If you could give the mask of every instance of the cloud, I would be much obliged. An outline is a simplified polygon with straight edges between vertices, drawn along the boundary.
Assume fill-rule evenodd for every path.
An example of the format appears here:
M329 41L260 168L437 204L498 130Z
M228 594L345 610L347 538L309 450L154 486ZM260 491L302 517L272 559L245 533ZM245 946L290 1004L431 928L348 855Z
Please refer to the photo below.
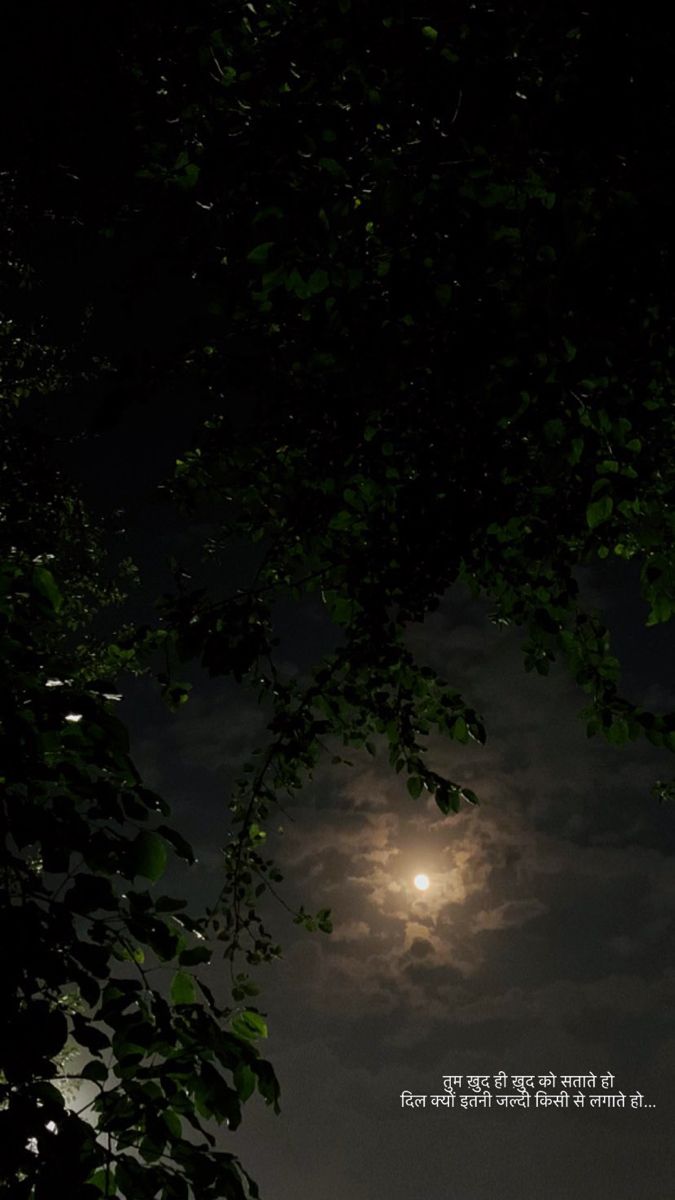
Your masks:
M493 931L506 929L512 927L519 927L548 911L548 906L535 898L529 899L509 900L490 910L481 909L473 920L472 929L473 933L479 933L485 930Z
M557 667L546 680L523 672L519 633L489 626L480 607L457 592L421 627L410 631L410 644L485 716L489 737L485 748L430 739L429 763L477 790L482 805L445 818L430 799L413 802L385 758L350 752L354 768L322 766L285 815L274 815L268 842L285 875L281 890L288 904L333 910L334 934L306 934L271 902L264 918L285 956L256 975L271 1031L269 1054L282 1079L283 1117L271 1133L268 1113L247 1115L235 1151L251 1136L250 1162L267 1156L267 1190L283 1200L305 1189L322 1200L344 1193L360 1200L384 1190L395 1200L412 1194L521 1197L527 1195L666 1195L664 1158L655 1145L670 1123L664 1122L675 1065L675 938L675 811L650 799L650 781L673 774L665 755L640 744L617 750L587 736L577 715L585 698ZM141 695L135 742L153 785L174 800L180 824L188 823L201 859L192 887L209 901L218 877L228 789L243 759L264 737L264 713L229 688L211 683L174 717ZM612 1070L623 1089L639 1087L659 1104L640 1125L618 1126L610 1150L600 1125L463 1125L461 1133L426 1122L400 1124L395 1100L403 1086L435 1091L442 1073ZM305 668L292 640L304 636L290 627L288 657ZM430 889L422 895L411 882L419 871L429 875ZM651 689L655 701L672 695L666 680ZM397 1171L376 1167L383 1147ZM312 649L321 652L319 627L311 626ZM602 1159L603 1183L596 1188L595 1164Z
M639 744L620 751L587 737L577 714L585 699L560 669L546 679L523 673L518 632L499 632L460 594L409 636L416 652L455 685L486 718L488 741L484 748L430 739L429 763L477 790L482 805L445 818L430 798L414 803L383 757L352 753L353 769L324 766L279 821L285 833L269 843L284 872L283 894L288 903L333 909L334 935L306 935L274 907L265 922L284 947L284 959L260 979L274 1037L283 1050L303 1029L303 1043L321 1042L340 1086L398 1068L434 1072L441 1059L475 1069L576 1069L587 1064L659 1076L660 1063L675 1061L671 997L675 967L672 932L675 915L675 813L649 799L651 779L670 773L656 750ZM264 734L264 719L255 705L233 704L232 694L214 690L163 726L157 721L142 740L161 791L164 780L184 795L180 806L194 821L212 880L218 865L213 850L223 826L226 788L240 761ZM411 881L422 870L430 879L430 889L421 895Z

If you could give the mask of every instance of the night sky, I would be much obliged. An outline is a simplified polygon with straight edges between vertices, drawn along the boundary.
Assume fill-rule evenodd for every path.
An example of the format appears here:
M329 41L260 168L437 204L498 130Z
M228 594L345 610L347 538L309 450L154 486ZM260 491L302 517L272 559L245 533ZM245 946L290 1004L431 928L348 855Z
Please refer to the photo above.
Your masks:
M242 1128L220 1138L260 1183L262 1200L364 1200L429 1196L433 1200L570 1200L662 1200L672 1194L675 1054L673 919L675 915L675 809L650 794L653 782L673 775L668 755L642 742L621 750L585 736L582 694L561 669L544 678L524 672L519 631L496 629L485 608L457 587L423 625L409 628L409 646L483 714L489 734L486 747L431 741L430 765L479 793L481 805L444 818L432 802L413 801L385 758L348 751L353 767L325 764L284 814L271 847L286 875L281 891L287 904L334 910L333 935L301 932L278 903L267 903L268 922L283 947L283 959L256 972L271 1033L264 1051L274 1064L282 1086L282 1113L278 1118L256 1097L246 1106ZM195 911L210 904L220 889L229 787L252 748L265 742L265 712L235 685L193 673L194 693L180 713L168 713L152 680L131 683L121 709L131 729L135 760L146 782L172 802L174 824L193 841L199 862L192 870L172 868L158 889L189 895ZM153 595L176 540L186 554L206 530L187 523L181 535L169 509L147 501L188 431L174 423L154 456L139 438L133 458L123 428L93 443L62 447L64 463L78 474L95 512L121 503L129 531L117 548L132 552ZM496 1074L614 1074L617 1091L645 1096L640 1110L402 1109L400 1092L440 1094L443 1075ZM605 611L624 670L622 689L631 700L660 711L675 709L672 632L641 627L646 615L631 568L618 566L578 576L585 600ZM288 675L302 674L334 645L335 633L318 604L283 604L275 614L282 637L279 667ZM226 964L216 955L208 980L224 997L228 984ZM251 564L244 553L228 567L228 588L244 577ZM411 880L421 871L431 879L428 893L417 893Z
M268 845L285 880L279 885L282 900L266 895L259 901L274 941L280 942L284 956L254 970L261 993L253 1002L265 1014L271 1032L260 1051L272 1062L281 1086L281 1114L276 1116L257 1094L245 1106L242 1128L218 1130L218 1147L235 1153L260 1187L261 1200L668 1200L675 1196L675 803L660 802L653 785L674 778L669 751L655 749L646 740L617 749L598 738L586 738L585 695L557 663L546 678L524 671L521 632L496 627L486 606L457 585L423 623L407 629L407 642L419 662L428 664L486 721L487 745L428 740L428 764L440 774L476 791L480 806L444 817L432 798L415 800L390 766L384 742L375 755L335 746L352 765L332 763L329 755L294 799L272 815ZM85 270L73 259L72 296L54 326L65 328L92 286L93 345L102 337L101 361L125 364L119 391L104 370L100 397L85 372L71 396L27 398L16 419L54 441L55 460L80 489L94 525L105 526L112 562L128 555L138 564L141 585L126 607L100 622L106 636L116 621L157 622L156 596L174 590L169 555L216 595L232 597L237 588L250 586L261 546L234 546L220 568L198 563L198 552L215 527L215 513L180 517L159 489L181 452L193 445L216 394L226 423L242 428L252 448L269 405L281 427L298 375L298 425L322 374L315 362L334 360L332 346L341 347L334 377L326 367L326 419L336 433L330 454L343 444L329 389L361 396L370 421L371 375L391 346L391 362L386 361L385 389L400 376L404 416L391 420L392 439L410 426L418 370L429 404L445 394L444 370L465 405L485 387L485 413L515 379L534 392L545 375L541 412L555 414L580 361L593 365L588 412L612 389L604 375L625 372L645 429L670 366L651 380L630 339L621 347L621 331L639 327L634 315L646 308L644 342L656 359L663 352L671 315L658 315L668 300L669 249L658 242L668 234L670 144L652 113L668 113L670 91L660 86L660 71L651 72L647 53L661 54L658 32L641 35L633 79L630 36L619 22L609 37L614 85L600 86L593 57L581 57L577 82L574 43L582 36L576 27L566 32L551 95L537 76L539 59L546 65L547 43L538 44L539 6L526 6L522 58L528 93L542 96L539 113L527 119L494 100L505 94L506 81L519 80L518 51L494 59L494 80L479 93L492 68L491 41L477 42L475 74L456 99L435 96L436 76L429 72L429 100L414 101L412 117L401 120L398 59L393 60L391 85L363 69L364 93L373 107L376 133L357 136L362 111L347 119L350 106L333 82L325 94L340 112L310 138L316 113L329 102L317 92L298 90L298 108L271 52L269 76L283 100L262 101L259 127L246 116L251 106L236 99L242 113L214 120L214 151L181 167L154 165L156 127L176 124L166 75L153 93L145 131L120 157L135 189L115 217L122 234L119 276L97 211L99 150L92 152L93 184L83 176L83 204L96 214L92 243L113 282L109 297L104 272ZM132 679L125 688L119 716L130 730L133 756L145 784L171 803L170 823L193 844L198 862L192 867L173 861L155 892L188 897L195 916L213 904L223 885L223 846L231 829L227 803L243 764L253 750L266 746L268 711L232 680L210 679L195 666L185 666L190 701L173 714L162 701L156 678ZM587 605L603 612L622 666L619 694L658 713L675 711L675 642L671 626L646 629L646 608L632 564L617 562L578 572L577 579ZM616 1092L644 1097L642 1107L593 1110L588 1103L582 1109L402 1107L401 1092L431 1096L443 1093L443 1076L613 1074ZM282 676L303 680L335 648L338 632L317 600L285 601L272 613L281 637L276 666ZM534 444L526 448L530 419L528 392L512 422L527 412L521 437L504 417L505 443L519 448L525 504L547 494L548 459L565 482L572 478L566 440L576 426L557 419L543 425L542 455ZM475 440L478 417L458 421L454 471L467 444L475 448L456 504L473 495L479 528L493 501L487 481L502 462L488 438L483 462ZM178 379L174 363L210 362L214 342L224 338L213 363L232 361L233 379L217 380L217 389L195 398L196 383ZM261 347L294 361L276 398L276 375L259 373L271 395L236 395L237 386L253 390ZM221 1002L231 995L228 965L217 941L212 965L199 968ZM312 933L299 929L288 910L331 908L333 934ZM595 549L591 511L622 512L610 489L585 509L577 544ZM152 205L146 210L145 182L159 180L169 200L158 203L157 249L142 240L152 240ZM69 240L50 263L51 229L42 250L59 301ZM214 92L187 79L185 129ZM438 124L438 139L454 136L439 163L451 182L437 174L436 104L450 105L446 131ZM105 131L111 164L126 137L126 122ZM444 207L464 223L449 256ZM324 221L337 274L313 267L323 253ZM436 26L423 25L419 34L425 55L435 54ZM444 454L444 414L430 428L437 439L431 463ZM400 471L400 494L425 497L425 489ZM213 49L219 30L204 44L216 64L218 88L234 84L223 74ZM280 130L256 163L258 130ZM618 461L599 463L600 489L610 485ZM596 430L589 417L585 469L592 470ZM86 145L87 123L73 135L73 163ZM650 536L653 495L662 496L649 481L644 537ZM409 86L425 90L424 62L416 61ZM413 466L421 468L432 439L414 444ZM643 231L644 197L653 197L653 230ZM199 219L180 222L193 187ZM220 173L219 155L234 178L242 170L243 186L238 190ZM150 169L137 170L135 156L148 140ZM446 343L443 323L467 313ZM174 967L151 966L168 988ZM386 41L378 23L370 66ZM553 133L544 138L538 127L550 108ZM429 890L419 892L412 881L420 872L429 877ZM331 196L350 188L343 215ZM537 512L547 514L557 502L549 491ZM607 37L601 20L596 31L598 58ZM185 272L184 257L194 243L195 269ZM311 334L295 334L296 308ZM416 530L433 560L429 529ZM560 546L573 545L578 532L559 534ZM240 71L241 96L247 96L249 70ZM311 44L298 39L309 72ZM441 50L448 63L463 65L455 51ZM94 1096L92 1078L80 1090L82 1099ZM362 233L351 208L369 217ZM532 284L523 281L528 256L532 259ZM114 111L105 86L101 112ZM346 96L357 75L344 70ZM57 169L78 184L69 162ZM211 379L206 367L195 368L194 379ZM637 143L640 104L645 146ZM570 263L556 262L569 240ZM392 94L391 130L387 106L375 107ZM130 98L130 120L136 121L136 92ZM304 114L295 129L285 112ZM291 215L267 202L279 196ZM617 384L617 414L627 402ZM548 188L560 176L560 198ZM135 383L125 392L124 370ZM515 90L516 106L529 96Z
M579 1196L655 1200L670 1193L674 1152L668 1145L673 1116L675 966L673 952L675 814L649 794L654 779L669 777L668 755L641 745L619 750L585 737L582 694L560 670L545 679L524 673L517 632L496 630L479 604L457 590L423 626L410 630L410 645L482 711L489 729L486 748L431 743L432 764L479 792L481 806L444 819L432 802L413 802L382 756L351 755L354 765L324 767L278 823L284 829L273 848L285 872L284 896L289 903L332 908L336 924L332 936L300 932L280 906L269 907L269 920L284 948L284 959L257 972L272 1034L266 1047L282 1085L282 1116L276 1117L255 1099L247 1107L242 1128L223 1139L253 1174L268 1200L430 1196L435 1200ZM138 764L149 782L172 801L178 825L191 835L200 859L187 884L195 903L208 903L219 887L219 847L225 835L228 784L249 750L264 738L264 715L233 687L196 678L195 696L179 715L167 715L149 686L137 684L126 704ZM400 1092L440 1094L442 1074L497 1074L614 1073L616 1090L645 1095L643 1110L402 1110ZM588 599L604 605L626 663L625 684L629 697L672 709L672 642L664 631L635 631L641 612L628 571L581 580ZM318 607L280 612L286 670L298 671L327 645L328 634ZM424 896L411 885L416 872L427 872L432 885Z
M280 891L288 904L333 909L333 934L307 934L273 901L265 909L284 958L257 970L258 1005L267 1015L271 1038L263 1045L280 1078L282 1113L277 1117L256 1096L246 1105L241 1129L220 1137L260 1184L262 1200L345 1199L527 1200L661 1200L672 1194L675 1055L675 809L650 795L654 781L673 777L670 755L641 742L619 749L585 736L584 695L561 668L544 678L524 672L520 633L491 625L488 610L457 587L423 626L409 628L409 645L484 715L487 746L431 741L430 765L478 792L482 805L443 818L433 802L413 801L385 755L345 751L353 767L325 765L277 820L283 831L269 845L286 875ZM193 696L180 713L169 714L151 680L130 684L120 713L130 726L135 760L147 783L172 802L173 823L192 840L199 862L192 870L172 869L158 888L189 896L196 911L213 901L221 886L220 848L227 834L229 787L252 748L265 743L265 715L254 699L233 684L192 672ZM141 564L150 596L160 583L166 557L182 545L186 562L206 527L187 522L180 534L173 511L148 501L191 428L177 418L164 423L162 440L129 442L124 424L74 450L63 447L64 460L83 480L87 499L99 511L115 494L128 513L124 546ZM642 1110L402 1109L400 1092L440 1094L443 1075L496 1074L615 1074L614 1090L645 1095ZM578 574L585 602L603 609L623 666L622 690L630 699L662 712L675 708L673 636L668 627L644 629L645 610L631 566L618 564ZM286 603L277 610L281 670L300 675L334 646L335 632L318 605ZM208 982L225 996L229 972L216 954ZM250 566L245 554L229 565L227 585L243 580ZM412 880L419 871L430 876L429 892L416 892ZM148 430L157 430L152 406L144 416Z

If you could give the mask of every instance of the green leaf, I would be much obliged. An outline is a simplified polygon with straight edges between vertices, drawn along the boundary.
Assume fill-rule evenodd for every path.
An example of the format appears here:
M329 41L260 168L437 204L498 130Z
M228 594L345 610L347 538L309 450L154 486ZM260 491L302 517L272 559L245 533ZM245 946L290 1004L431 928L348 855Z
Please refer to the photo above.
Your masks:
M272 241L259 244L248 253L247 257L247 261L255 265L261 265L267 262L270 248L276 243Z
M609 518L613 510L613 500L611 496L605 495L588 505L586 512L586 517L587 523L590 529L594 529Z
M327 157L323 157L319 159L319 165L330 175L337 179L342 179L346 178L346 172L343 166L333 158Z
M469 740L469 733L465 719L460 715L453 723L451 734L454 739L464 744L466 744Z
M102 1195L115 1196L117 1191L116 1184L116 1176L114 1168L107 1169L103 1167L94 1172L87 1181L88 1185L95 1187Z
M242 1063L233 1073L233 1078L237 1092L241 1101L244 1102L249 1099L255 1088L255 1075L248 1065Z
M167 1109L160 1114L167 1128L174 1138L179 1139L182 1137L182 1124L180 1118L176 1112L171 1109Z
M672 612L672 603L669 597L661 593L653 598L650 612L646 621L646 625L650 627L669 620Z
M440 283L435 288L435 294L438 301L443 307L447 307L452 299L453 291L452 285L447 283Z
M422 794L423 786L421 778L417 776L411 776L407 782L407 788L409 793L413 799L417 799Z
M269 1035L267 1025L263 1017L257 1012L250 1010L246 1010L236 1015L232 1020L231 1025L233 1030L238 1036L249 1040L253 1040L257 1038L265 1038Z
M312 273L307 281L306 288L308 294L311 295L319 294L327 288L329 284L329 276L325 270L319 269Z
M55 612L59 612L63 603L63 598L61 593L51 572L43 566L38 565L33 568L33 582L36 589L50 604Z
M326 596L326 605L332 619L336 624L344 626L349 624L354 614L354 601L348 597L342 596L335 593L328 593Z
M131 848L131 868L134 876L140 875L153 881L157 881L165 870L167 859L167 852L165 840L158 833L151 831L142 831L133 842Z
M196 1002L196 991L193 977L189 973L182 971L178 971L175 975L170 989L171 1000L174 1005L185 1004L190 1004Z
M184 167L182 173L178 176L177 181L180 186L187 189L196 186L200 175L200 167L194 163L187 163Z
M438 31L433 27L429 25L422 26L422 35L428 40L435 42L438 38Z
M333 930L333 926L331 918L331 910L328 908L323 908L317 913L316 920L317 926L319 930L325 933L331 933Z
M308 285L303 278L298 269L294 267L288 274L285 279L286 286L287 290L291 292L301 299L305 299L309 295Z
M252 1068L257 1078L258 1091L263 1097L266 1103L273 1106L275 1112L279 1113L279 1106L278 1102L280 1093L279 1086L271 1064L265 1060L259 1059L252 1064Z
M437 805L442 813L447 816L452 811L456 813L460 811L461 803L460 794L460 789L455 786L450 786L446 782L437 787L435 794L435 800ZM473 794L470 791L466 798L471 802L470 798Z

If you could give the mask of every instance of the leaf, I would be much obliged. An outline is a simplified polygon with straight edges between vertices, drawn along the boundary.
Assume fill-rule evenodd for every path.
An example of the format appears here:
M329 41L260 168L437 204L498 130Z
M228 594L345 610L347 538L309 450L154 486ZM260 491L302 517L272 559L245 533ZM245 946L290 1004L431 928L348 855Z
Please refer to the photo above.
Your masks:
M268 1030L267 1025L263 1017L257 1012L250 1010L246 1010L236 1015L232 1020L231 1025L233 1030L238 1036L249 1040L253 1040L260 1037L265 1039L268 1035Z
M475 806L479 804L478 798L475 792L469 788L463 787L461 790L461 797L470 804Z
M460 789L454 785L452 786L445 783L438 786L435 795L435 801L441 812L445 815L449 815L450 811L459 812L461 806ZM470 791L466 798L472 803L470 797L474 794Z
M105 1082L108 1078L108 1070L104 1063L99 1060L93 1060L85 1064L81 1071L81 1075L85 1079L97 1082Z
M249 1099L254 1090L256 1078L249 1065L243 1064L236 1068L233 1073L233 1077L236 1089L242 1103Z
M203 1116L214 1117L219 1124L226 1120L230 1129L235 1129L239 1125L241 1118L239 1099L237 1092L228 1086L220 1073L208 1062L202 1062L200 1077L196 1082L195 1092L197 1109Z
M413 799L417 799L421 795L423 788L422 780L417 776L411 776L407 782L407 788L409 793Z
M161 1113L163 1121L174 1138L179 1139L182 1137L182 1126L180 1118L176 1112L171 1109L167 1109Z
M329 284L329 277L326 271L322 269L318 269L312 273L307 281L306 288L308 294L311 295L319 294L327 288Z
M165 840L157 832L149 831L142 831L133 842L131 846L131 869L134 876L140 875L154 882L158 880L165 870L167 859L167 852Z
M275 1112L279 1113L279 1102L280 1091L278 1082L271 1064L265 1060L259 1059L252 1064L252 1068L257 1077L258 1091L263 1097L266 1103L273 1106Z
M63 603L63 598L61 593L51 572L43 566L38 565L33 568L33 582L38 592L48 601L55 612L59 612Z
M192 689L192 684L187 682L177 681L162 688L162 696L172 711L176 711L189 700L189 694Z
M466 744L469 740L469 733L465 719L461 716L456 718L453 724L451 734L454 739L464 744Z
M294 267L285 278L286 289L294 294L301 299L305 299L309 293L307 284L300 273L298 269Z
M247 261L255 265L261 265L267 262L270 248L275 244L272 240L258 245L249 252L247 256Z
M327 908L323 908L317 913L316 920L317 926L319 930L325 933L331 933L333 930L333 924L331 918L331 910Z
M191 163L187 163L184 167L181 175L179 175L177 181L180 186L187 189L196 186L200 175L200 168L197 164Z
M605 495L588 505L586 512L586 517L587 523L590 529L594 529L609 518L613 510L613 500L611 496Z
M179 964L187 966L192 966L209 962L213 952L205 946L197 946L192 948L182 951L179 957Z
M349 624L354 614L354 603L351 598L331 593L326 595L326 605L332 619L336 624L344 626Z
M448 815L450 810L450 803L449 790L446 784L442 784L437 787L435 794L435 801L439 809L444 815Z
M649 628L655 625L669 620L672 612L672 604L670 598L663 594L653 597L651 608L646 623Z
M342 165L332 158L328 157L323 157L319 159L319 165L328 173L336 179L343 179L347 177L346 172Z
M117 1191L116 1184L116 1176L114 1168L107 1169L103 1166L93 1173L89 1178L87 1184L96 1188L102 1195L115 1196Z
M196 860L192 847L182 835L175 830L165 825L161 825L157 827L157 832L170 843L179 856L191 864L194 864Z
M73 1033L79 1044L94 1053L109 1049L109 1041L107 1036L80 1013L76 1012L72 1015L73 1027Z
M178 971L175 975L170 989L171 1000L174 1005L185 1004L190 1004L196 1002L196 991L193 977L189 973L182 971Z

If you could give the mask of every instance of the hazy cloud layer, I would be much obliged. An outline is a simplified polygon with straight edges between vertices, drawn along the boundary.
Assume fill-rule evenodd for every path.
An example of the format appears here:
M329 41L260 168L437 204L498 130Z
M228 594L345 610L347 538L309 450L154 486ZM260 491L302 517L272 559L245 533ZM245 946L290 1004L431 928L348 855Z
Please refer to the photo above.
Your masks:
M287 876L287 898L335 911L333 936L299 934L280 911L272 913L286 956L263 977L272 1029L271 1054L282 1074L288 1104L277 1129L264 1114L246 1121L241 1141L271 1200L293 1200L301 1190L317 1200L362 1200L384 1194L398 1200L426 1191L434 1200L584 1196L660 1200L674 1163L654 1147L673 1116L670 1097L675 1079L675 956L673 952L675 820L648 792L655 777L673 774L667 756L642 745L619 751L587 738L577 715L584 698L559 670L546 680L523 673L517 635L495 631L478 608L459 595L411 636L411 644L483 713L490 733L486 748L433 743L428 753L435 766L476 790L482 806L444 818L431 800L415 803L381 758L357 757L353 769L325 768L301 796L274 848ZM615 1113L609 1123L562 1113L542 1127L542 1114L528 1114L520 1126L465 1120L458 1148L456 1126L404 1120L396 1099L403 1086L433 1093L443 1072L499 1071L613 1070L624 1089L650 1091L658 1108L641 1114ZM218 878L214 845L224 828L224 798L236 762L263 733L260 713L215 690L209 698L192 702L168 732L159 713L138 723L138 756L159 786L173 785L180 813L191 814L203 857L202 887ZM526 1145L534 1134L546 1149L536 1157L547 1183L534 1183ZM321 1171L316 1150L299 1152L306 1123L325 1156ZM648 1168L628 1152L629 1138L653 1151ZM671 704L670 680L651 683L652 697ZM431 879L427 893L417 893L411 880L421 870ZM194 798L187 804L183 791L189 775ZM633 668L633 687L640 688L640 663Z

